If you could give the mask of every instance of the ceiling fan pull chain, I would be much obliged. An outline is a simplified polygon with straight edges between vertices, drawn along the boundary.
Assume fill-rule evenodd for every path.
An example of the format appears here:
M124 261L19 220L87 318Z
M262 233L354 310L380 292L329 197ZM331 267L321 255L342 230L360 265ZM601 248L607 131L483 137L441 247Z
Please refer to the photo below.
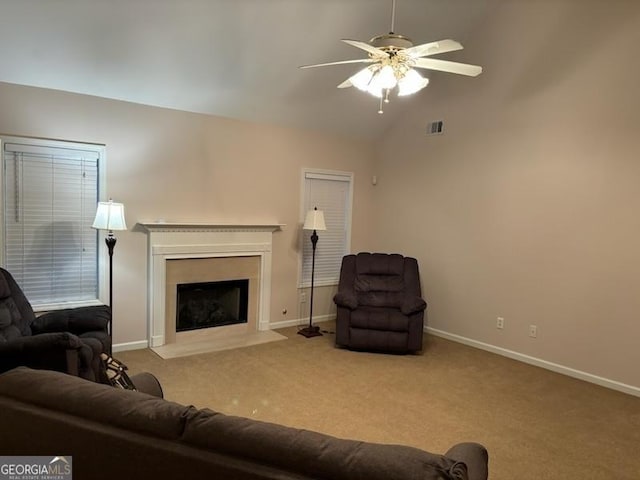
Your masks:
M382 114L381 115L384 113L383 108L383 97L381 96L380 98L378 114Z

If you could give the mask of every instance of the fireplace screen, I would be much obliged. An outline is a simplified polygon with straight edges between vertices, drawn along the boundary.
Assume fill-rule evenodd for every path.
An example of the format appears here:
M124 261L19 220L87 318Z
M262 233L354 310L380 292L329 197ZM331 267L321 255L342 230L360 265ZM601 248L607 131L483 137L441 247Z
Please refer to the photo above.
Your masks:
M249 279L238 280L200 283L177 284L177 307L176 328L177 332L228 325L248 322L248 293Z

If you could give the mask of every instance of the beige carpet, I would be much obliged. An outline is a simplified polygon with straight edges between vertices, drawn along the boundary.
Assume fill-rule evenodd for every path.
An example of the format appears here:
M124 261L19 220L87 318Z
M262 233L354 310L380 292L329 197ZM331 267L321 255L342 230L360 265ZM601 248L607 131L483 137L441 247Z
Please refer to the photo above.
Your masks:
M457 442L476 441L484 444L490 453L490 478L494 480L588 479L609 480L640 480L640 399L436 337L426 337L426 348L422 355L400 356L352 352L334 348L332 335L307 339L295 333L295 327L278 331L290 338L285 341L167 360L163 360L149 350L122 352L116 356L129 365L132 372L151 371L161 380L167 399L232 414L315 430L341 437L385 443L399 443L441 453Z

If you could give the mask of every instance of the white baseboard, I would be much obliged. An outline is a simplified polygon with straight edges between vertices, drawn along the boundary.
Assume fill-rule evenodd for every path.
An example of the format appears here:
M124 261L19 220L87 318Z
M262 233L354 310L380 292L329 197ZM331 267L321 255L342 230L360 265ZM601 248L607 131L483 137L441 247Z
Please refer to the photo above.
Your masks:
M429 327L425 327L425 331L430 334L503 356L552 371L618 391L635 396L640 397L640 387L633 386L598 376L544 360L500 347L496 346Z
M298 326L303 327L308 325L309 319L307 318L298 318L300 319L287 320L274 322L270 322L269 326L271 330L294 326ZM330 315L313 316L313 324L325 322L335 320L335 314L328 314Z
M133 350L144 349L149 347L148 341L144 340L140 341L132 342L117 344L113 345L113 352L117 352Z

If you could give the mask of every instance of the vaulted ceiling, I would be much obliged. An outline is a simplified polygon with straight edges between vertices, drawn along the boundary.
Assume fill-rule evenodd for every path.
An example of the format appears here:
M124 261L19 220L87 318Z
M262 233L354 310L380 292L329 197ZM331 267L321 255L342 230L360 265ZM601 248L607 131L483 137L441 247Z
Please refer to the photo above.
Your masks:
M391 0L0 0L0 81L60 90L239 119L316 129L369 138L382 134L404 109L410 108L412 98L394 99L383 115L377 115L377 99L354 89L336 89L337 85L362 67L347 65L301 70L300 65L365 57L365 53L338 40L345 38L368 41L371 37L389 32L391 19ZM450 38L464 43L470 31L479 25L487 11L487 0L397 0L395 31L411 38L415 44ZM439 57L475 63L464 51ZM431 83L448 81L450 74L428 72ZM428 87L416 95L428 95Z

